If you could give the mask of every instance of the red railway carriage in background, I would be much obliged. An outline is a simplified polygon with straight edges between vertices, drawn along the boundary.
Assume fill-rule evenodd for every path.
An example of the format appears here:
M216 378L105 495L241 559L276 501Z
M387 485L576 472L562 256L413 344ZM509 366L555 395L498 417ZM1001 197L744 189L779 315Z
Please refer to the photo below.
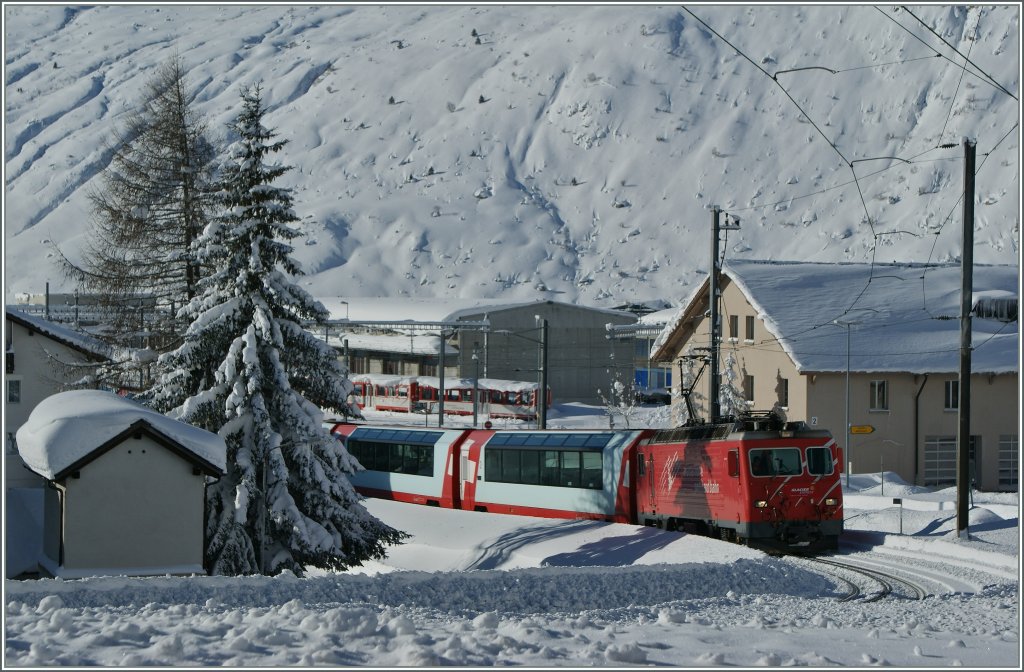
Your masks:
M556 518L591 519L655 526L704 534L774 550L820 551L836 548L844 524L839 469L841 455L829 432L810 429L803 423L782 423L775 419L744 420L663 430L652 429L601 431L559 430L536 431L386 427L339 423L331 429L367 470L351 477L356 489L365 495L451 508Z
M472 415L474 411L474 389L477 396L477 413L494 418L508 418L534 421L538 415L537 384L531 382L481 378L474 383L473 379L445 378L445 415ZM440 399L440 378L429 376L399 376L379 374L358 374L350 378L353 384L355 400L359 407L382 411L407 412L417 412L421 410L436 412ZM547 405L552 405L550 388L547 392Z

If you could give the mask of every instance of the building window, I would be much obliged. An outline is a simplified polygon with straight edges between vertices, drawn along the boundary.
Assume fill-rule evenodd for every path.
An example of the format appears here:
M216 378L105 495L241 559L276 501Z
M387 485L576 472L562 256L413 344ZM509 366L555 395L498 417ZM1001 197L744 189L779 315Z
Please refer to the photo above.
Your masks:
M1019 452L1017 435L1000 435L999 442L999 469L998 473L1000 489L1016 490L1018 486L1018 456Z
M382 362L382 373L386 375L400 375L400 363L398 360L388 359L384 359Z
M789 404L789 398L788 379L784 378L779 378L778 393L778 397L779 407L788 408Z
M869 410L874 411L889 411L888 398L887 381L883 380L878 381L871 381L870 386L870 391Z
M745 374L743 386L744 398L750 403L754 403L754 376Z
M746 340L750 341L754 341L754 316L746 316L745 320L746 324Z
M367 357L360 355L358 356L349 356L350 366L350 374L365 374L369 372L368 368Z
M738 315L733 315L729 317L729 338L734 339L738 339L739 328L738 325Z
M16 404L21 402L21 380L17 378L9 378L7 382L7 403Z
M952 380L950 381L945 381L944 402L944 409L948 411L954 411L959 409L959 380Z

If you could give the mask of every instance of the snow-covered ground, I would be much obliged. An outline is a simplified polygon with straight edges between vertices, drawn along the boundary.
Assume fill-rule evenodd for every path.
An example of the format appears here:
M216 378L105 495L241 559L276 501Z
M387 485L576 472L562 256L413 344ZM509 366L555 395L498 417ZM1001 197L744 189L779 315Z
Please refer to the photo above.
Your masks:
M929 595L919 601L909 587L893 581L893 593L878 600L879 584L839 569L839 576L862 587L861 597L842 601L850 588L827 568L804 559L772 557L745 547L701 537L622 524L553 520L447 510L366 499L371 513L412 535L384 560L339 575L313 571L309 577L180 577L5 581L5 666L152 665L191 666L354 666L519 665L549 667L656 665L681 666L785 666L1018 667L1020 658L1018 494L973 493L968 541L955 535L955 492L908 486L889 473L853 475L846 491L846 532L837 560L877 569L917 585ZM602 410L576 405L552 409L550 427L607 427ZM661 424L664 408L644 408L633 420Z

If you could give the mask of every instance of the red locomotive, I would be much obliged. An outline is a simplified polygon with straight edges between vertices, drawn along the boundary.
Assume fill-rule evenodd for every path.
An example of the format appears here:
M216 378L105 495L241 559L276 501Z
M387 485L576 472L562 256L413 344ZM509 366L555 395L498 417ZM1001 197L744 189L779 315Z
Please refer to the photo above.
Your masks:
M449 508L567 519L594 519L683 530L775 550L812 552L835 549L844 526L839 470L841 455L829 431L812 429L802 422L784 423L772 415L669 429L585 431L581 430L512 430L388 427L337 422L331 429L366 469L351 478L358 491L368 496Z

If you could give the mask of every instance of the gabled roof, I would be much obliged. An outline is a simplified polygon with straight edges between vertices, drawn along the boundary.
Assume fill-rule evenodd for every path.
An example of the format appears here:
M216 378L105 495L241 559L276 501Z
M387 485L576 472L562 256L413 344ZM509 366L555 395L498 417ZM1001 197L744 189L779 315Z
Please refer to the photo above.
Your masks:
M17 432L17 444L20 455L30 469L50 480L59 480L88 463L136 432L143 432L211 475L223 474L226 462L226 445L220 436L169 417L109 392L90 390L76 390L56 394L46 398L35 407L26 422Z
M951 373L958 371L960 340L960 265L840 264L789 262L735 261L725 264L722 275L739 286L770 334L756 343L778 342L801 372L846 371L848 328L851 371L867 372ZM1019 336L1018 324L974 317L972 321L972 372L977 373L1009 373L1018 371ZM682 320L696 318L707 300L708 286L706 279L666 326L652 348L652 358L664 362L677 347ZM974 265L973 276L974 295L1016 295L1019 282L1018 267Z

